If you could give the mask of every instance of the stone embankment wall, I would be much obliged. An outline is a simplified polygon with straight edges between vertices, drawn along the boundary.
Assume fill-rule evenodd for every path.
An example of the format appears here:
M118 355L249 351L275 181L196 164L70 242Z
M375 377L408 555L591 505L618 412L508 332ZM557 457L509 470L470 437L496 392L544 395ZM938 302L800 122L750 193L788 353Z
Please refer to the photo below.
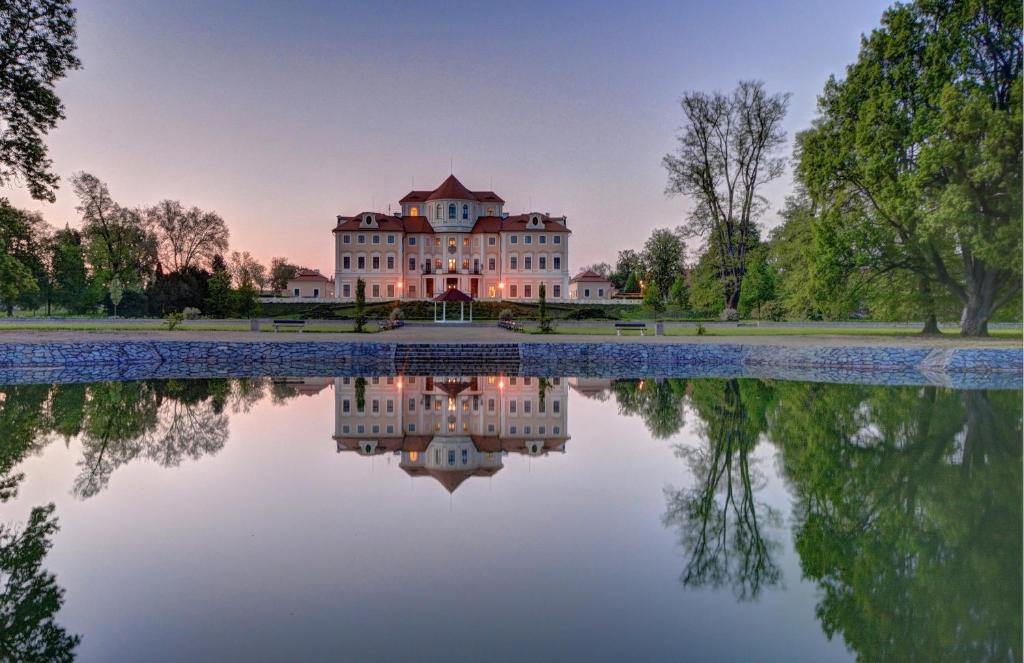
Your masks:
M640 377L756 377L884 384L941 384L958 387L1020 388L1024 352L1018 348L941 348L861 346L785 346L687 343L675 344L614 343L427 344L305 342L153 341L0 344L0 382L52 382L183 377L266 375L355 375L488 373L564 376Z

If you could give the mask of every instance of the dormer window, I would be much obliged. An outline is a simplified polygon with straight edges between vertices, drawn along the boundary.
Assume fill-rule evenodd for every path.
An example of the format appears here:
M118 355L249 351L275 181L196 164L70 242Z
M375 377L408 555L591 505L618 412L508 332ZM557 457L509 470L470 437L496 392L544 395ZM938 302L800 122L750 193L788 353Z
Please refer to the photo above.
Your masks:
M373 218L371 215L368 215L364 216L363 221L364 225L368 226L372 224Z
M410 216L419 216L419 210L417 206L412 206L410 209Z
M449 204L448 209L448 217L451 221L456 219L456 214L457 208L455 204Z
M535 227L539 226L540 224L540 217L536 215L533 215L530 220L530 224Z
M462 208L462 219L466 221L469 217L469 206L465 203Z
M488 207L487 210L487 216L494 216L495 210L493 207Z
M435 217L436 220L440 220L442 217L442 206L439 202L436 206L436 210Z

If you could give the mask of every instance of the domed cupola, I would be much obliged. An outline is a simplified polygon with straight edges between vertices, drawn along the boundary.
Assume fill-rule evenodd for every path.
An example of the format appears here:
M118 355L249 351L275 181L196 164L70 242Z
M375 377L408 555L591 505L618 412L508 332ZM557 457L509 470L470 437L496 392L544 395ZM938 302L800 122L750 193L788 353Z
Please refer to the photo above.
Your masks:
M454 175L450 175L442 184L429 194L426 199L428 218L435 231L470 231L479 215L479 202L477 196L463 185Z

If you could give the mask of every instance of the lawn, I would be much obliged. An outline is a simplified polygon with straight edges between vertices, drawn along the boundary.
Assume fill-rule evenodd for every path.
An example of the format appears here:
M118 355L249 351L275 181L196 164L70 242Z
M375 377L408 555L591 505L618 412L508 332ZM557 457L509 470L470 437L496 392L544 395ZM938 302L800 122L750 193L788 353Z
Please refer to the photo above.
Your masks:
M710 325L705 327L705 336L731 337L754 336L914 336L919 334L917 328L897 327L737 327ZM613 322L588 325L568 325L556 326L555 333L559 335L616 335ZM665 336L698 336L696 326L675 326L666 324ZM1022 331L1018 329L994 329L989 332L992 338L1022 338ZM942 329L943 336L959 337L959 329ZM524 324L524 330L528 333L539 334L536 324ZM648 321L647 335L654 335L654 321ZM640 336L637 331L625 331L622 336Z
M109 323L98 321L80 321L0 323L0 332L7 331L84 331L88 332L127 331L167 331L166 321L155 319L151 321L135 321L119 323ZM219 332L235 332L250 331L249 320L240 320L236 322L217 322L205 323L201 321L181 322L174 331ZM344 324L308 322L304 329L304 333L353 332L354 324ZM269 323L262 325L261 331L273 333L273 327ZM367 323L367 332L377 332L375 323Z

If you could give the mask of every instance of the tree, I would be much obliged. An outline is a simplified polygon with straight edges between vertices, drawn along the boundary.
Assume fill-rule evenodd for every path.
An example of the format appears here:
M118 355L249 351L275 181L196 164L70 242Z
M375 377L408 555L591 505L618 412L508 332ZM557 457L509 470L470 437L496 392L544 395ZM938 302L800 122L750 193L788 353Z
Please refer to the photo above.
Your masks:
M187 307L203 309L209 294L209 281L211 276L207 271L191 266L165 275L160 270L146 291L146 296L150 314L162 316L170 312L181 311Z
M637 293L640 289L639 283L637 277L636 272L631 272L628 276L624 283L623 291L626 293Z
M59 586L55 575L42 567L44 558L52 546L52 538L59 528L53 513L56 507L50 505L33 508L25 526L20 532L7 525L0 525L0 584L4 588L0 598L0 658L7 661L73 661L75 649L81 640L80 636L70 634L54 620L64 602L64 589Z
M684 272L685 244L682 238L682 232L678 230L674 232L667 229L655 229L644 245L642 257L646 279L656 284L659 291L663 293L669 292L676 277Z
M546 287L544 283L540 283L538 290L538 320L540 332L546 334L553 333L552 322L547 312L546 301Z
M29 270L36 287L30 288L22 288L13 300L3 301L10 315L15 304L28 308L38 307L44 298L49 303L50 285L48 275L46 249L49 239L50 229L39 213L29 212L12 207L6 199L0 197L0 243L5 247L4 252Z
M82 243L81 233L67 227L54 233L48 246L50 271L49 278L54 303L72 313L80 313L92 308L96 301L96 295L90 283Z
M231 277L225 268L214 272L207 281L207 295L203 309L210 317L230 317L233 313L233 294L231 286Z
M3 243L0 239L0 299L6 307L8 316L13 315L14 303L19 299L38 291L38 286L30 270L17 260L3 251Z
M643 275L643 263L642 256L634 250L628 249L619 251L617 259L615 271L611 274L610 279L614 287L620 290L630 291L627 287L627 282L630 276L636 274ZM639 288L635 288L631 291L635 291Z
M358 334L363 332L367 321L365 306L366 301L365 296L365 282L361 279L357 279L355 297L355 330Z
M108 287L110 300L113 306L113 313L114 317L117 317L117 306L121 303L124 293L123 286L119 277L115 276L110 280Z
M256 260L248 251L242 253L235 251L229 256L229 270L237 287L248 287L261 290L265 287L267 280L265 267Z
M878 275L895 271L913 274L926 307L938 285L962 303L962 335L986 336L988 321L1000 307L1014 301L1021 291L1022 63L1022 11L1019 3L1006 0L924 0L894 6L883 14L881 27L864 39L857 61L848 68L844 80L830 78L819 100L820 119L798 139L798 178L822 209L818 238L827 255L842 266L846 246L858 248L845 267Z
M78 209L83 219L82 236L86 246L86 253L95 278L104 286L109 286L110 281L116 277L126 288L140 288L146 285L157 263L157 238L150 230L140 212L123 208L113 200L106 185L93 175L82 172L72 176L72 184L79 201Z
M686 311L690 309L689 298L689 292L684 275L680 273L675 279L669 291L669 300L681 311Z
M5 186L13 180L23 180L33 198L54 202L58 178L51 170L51 164L43 138L64 118L64 107L55 90L56 83L70 71L81 67L76 55L76 16L70 0L11 0L2 4L0 24L0 186Z
M746 279L746 284L741 297L741 306L746 314L755 309L759 319L761 316L761 304L774 299L776 295L776 286L775 269L770 263L766 248L762 246L755 250L750 257L750 266Z
M759 193L760 187L783 174L785 159L774 156L785 140L785 132L780 128L788 107L789 94L768 94L763 83L758 81L741 81L732 94L693 92L685 93L681 103L686 120L676 153L664 156L663 163L669 174L667 193L691 196L695 202L686 229L691 235L706 237L716 253L722 270L721 280L725 309L736 309L739 304L747 260L746 252L758 217L764 210L765 204Z
M644 285L643 302L645 306L656 312L662 312L665 308L659 287L656 282L652 281Z
M305 268L289 263L285 257L276 257L271 260L270 277L270 282L272 290L280 292L286 289L289 280L295 277L299 270Z
M197 266L201 260L209 260L215 255L227 250L229 233L224 221L220 216L213 212L205 212L197 207L185 209L179 201L165 200L145 210L146 221L154 228L158 238L161 262L175 272L182 271Z

